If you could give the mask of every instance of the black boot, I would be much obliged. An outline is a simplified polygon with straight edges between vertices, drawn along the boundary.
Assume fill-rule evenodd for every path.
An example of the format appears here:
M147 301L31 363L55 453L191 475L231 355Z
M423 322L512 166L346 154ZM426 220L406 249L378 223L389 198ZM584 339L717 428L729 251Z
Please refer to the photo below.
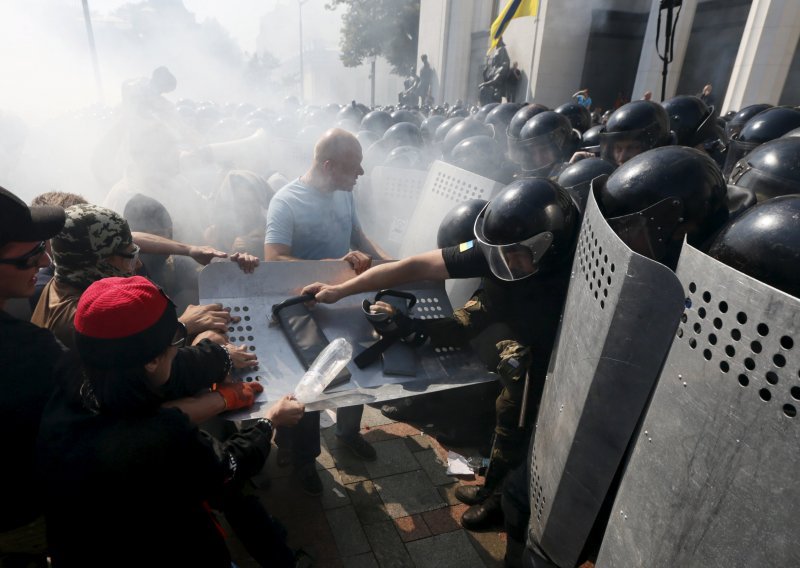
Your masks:
M490 463L485 480L483 485L463 485L456 488L455 493L456 498L463 503L470 505L476 505L481 503L487 499L496 492L499 494L501 485L505 477L509 470L508 464L501 460L495 459Z
M503 520L503 515L501 505L501 495L495 493L490 496L481 503L472 506L463 513L461 520L461 525L468 530L476 530L487 529L496 526L502 526Z

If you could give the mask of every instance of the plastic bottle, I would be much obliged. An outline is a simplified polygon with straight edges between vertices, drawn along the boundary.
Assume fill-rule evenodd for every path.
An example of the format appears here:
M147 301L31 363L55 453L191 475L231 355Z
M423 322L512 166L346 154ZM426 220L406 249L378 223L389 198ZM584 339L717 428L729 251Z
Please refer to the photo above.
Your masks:
M352 346L345 338L338 338L329 343L317 357L298 383L294 393L298 401L305 403L313 402L339 373L352 358Z

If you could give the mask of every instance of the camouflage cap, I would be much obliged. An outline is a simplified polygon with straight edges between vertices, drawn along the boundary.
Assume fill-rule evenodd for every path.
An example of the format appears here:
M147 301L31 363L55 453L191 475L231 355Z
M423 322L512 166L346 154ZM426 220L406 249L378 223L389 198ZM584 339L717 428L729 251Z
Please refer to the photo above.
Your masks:
M66 222L62 231L52 239L52 250L56 267L55 276L58 280L81 289L88 287L92 282L111 276L130 276L108 262L110 256L130 246L133 241L128 222L113 210L91 204L81 204L66 208Z

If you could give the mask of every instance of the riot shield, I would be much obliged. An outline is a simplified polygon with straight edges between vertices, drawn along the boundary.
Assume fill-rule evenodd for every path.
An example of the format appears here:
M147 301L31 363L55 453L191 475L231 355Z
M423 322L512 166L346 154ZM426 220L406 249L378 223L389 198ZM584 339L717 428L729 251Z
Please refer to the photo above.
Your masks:
M228 333L231 343L245 345L259 357L259 368L248 372L236 371L234 377L238 380L260 382L264 388L255 405L237 418L260 416L262 406L292 392L306 370L283 330L271 317L272 307L293 296L297 296L304 285L316 282L339 283L352 278L354 274L348 263L333 261L298 261L294 262L262 262L252 274L245 274L232 262L211 263L199 275L201 303L221 303L242 320L229 326ZM496 379L469 349L423 347L415 350L417 361L415 376L386 375L380 362L361 369L351 362L347 367L351 375L350 380L332 389L327 389L318 401L307 405L310 410L376 402L442 390ZM329 341L342 336L352 343L354 355L376 342L378 338L365 318L361 304L364 299L375 297L375 292L347 297L332 305L317 305L312 311L315 322ZM452 309L441 282L419 282L402 287L416 296L417 302L409 314L413 317L423 319L437 319L452 314Z
M578 561L603 504L614 485L614 480L658 376L683 308L683 293L676 275L664 266L631 251L610 228L600 212L594 195L590 193L573 263L571 280L556 348L552 356L538 415L531 459L529 544L559 566L572 567Z
M429 172L422 170L416 170L376 166L372 171L366 188L359 187L357 198L358 216L366 235L395 258L399 258L400 247Z
M436 237L440 223L448 212L458 204L471 199L483 199L488 200L502 187L500 183L441 161L435 161L429 170L424 187L411 217L400 248L400 257L403 258L432 250L437 248Z
M800 300L761 283L684 244L677 271L686 291L686 306L623 479L604 538L597 567L638 566L663 567L686 566L800 566L800 550L796 543L800 528L800 488L797 477L797 452L800 447L800 423L796 413L800 403L800 353L795 343L800 337Z

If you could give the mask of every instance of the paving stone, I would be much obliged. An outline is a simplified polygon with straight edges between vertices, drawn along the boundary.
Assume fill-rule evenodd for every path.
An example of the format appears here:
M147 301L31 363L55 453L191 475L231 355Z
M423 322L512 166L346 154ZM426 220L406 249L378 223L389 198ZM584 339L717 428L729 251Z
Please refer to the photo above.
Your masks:
M364 405L364 411L361 423L362 427L372 428L383 425L393 423L392 419L388 418L381 413L379 409L373 408L368 405Z
M433 484L438 486L452 484L456 482L457 478L446 474L447 468L446 461L442 461L436 454L434 450L432 449L413 454L415 458L423 468Z
M358 482L351 484L345 486L348 492L349 497L362 524L368 524L390 520L391 518L387 512L385 506L372 481L366 480L367 481Z
M437 444L434 438L425 434L422 434L414 436L409 436L404 439L410 451L413 453L426 450L431 449Z
M412 561L403 543L398 534L392 521L385 521L383 522L363 526L365 531L373 552L381 568L415 568L415 564Z
M285 477L272 480L271 490L262 494L262 499L270 513L285 522L287 518L318 515L322 510L320 499L305 494L296 480L292 477Z
M432 535L441 534L461 529L460 520L464 512L468 509L467 505L459 503L459 504L436 510L427 512L421 514Z
M321 451L320 455L316 458L316 466L318 470L329 469L335 467L335 461L328 448L326 443L321 439Z
M336 467L341 475L342 483L347 484L366 480L369 476L364 462L355 456L347 448L338 448L336 449L331 449L331 454L335 461Z
M437 487L437 490L441 496L444 501L449 505L456 505L461 503L455 496L455 490L460 485L456 484L441 486Z
M332 531L334 539L341 556L344 557L356 555L370 551L370 546L354 509L351 505L345 507L329 510L325 513Z
M419 429L411 425L401 422L394 422L373 428L371 431L379 430L397 437L403 437L416 436L421 433Z
M372 430L368 427L363 430L363 438L372 444L389 440L396 440L402 438L394 434L389 433L379 428L372 428Z
M386 507L387 511L392 518L398 518L444 507L446 504L423 471L419 470L377 479L374 483Z
M330 509L343 506L350 504L347 490L342 482L340 474L336 468L322 470L319 473L323 486L323 492L320 498L323 509Z
M371 552L342 559L343 568L379 568L378 563L374 556Z
M372 462L364 462L369 476L373 480L377 478L420 469L419 463L415 460L413 456L402 439L395 439L373 444L377 454L377 459Z
M402 542L408 542L431 536L431 532L420 514L393 519Z
M300 516L290 519L279 518L285 525L288 532L287 545L294 550L302 548L315 559L315 568L319 566L341 566L338 549L328 520L323 513L309 518Z
M483 568L485 564L474 548L463 530L459 530L407 543L406 547L414 563L417 568Z
M475 549L483 561L485 566L495 568L501 568L505 565L503 560L505 555L507 539L505 532L495 530L495 531L476 532L464 531Z

